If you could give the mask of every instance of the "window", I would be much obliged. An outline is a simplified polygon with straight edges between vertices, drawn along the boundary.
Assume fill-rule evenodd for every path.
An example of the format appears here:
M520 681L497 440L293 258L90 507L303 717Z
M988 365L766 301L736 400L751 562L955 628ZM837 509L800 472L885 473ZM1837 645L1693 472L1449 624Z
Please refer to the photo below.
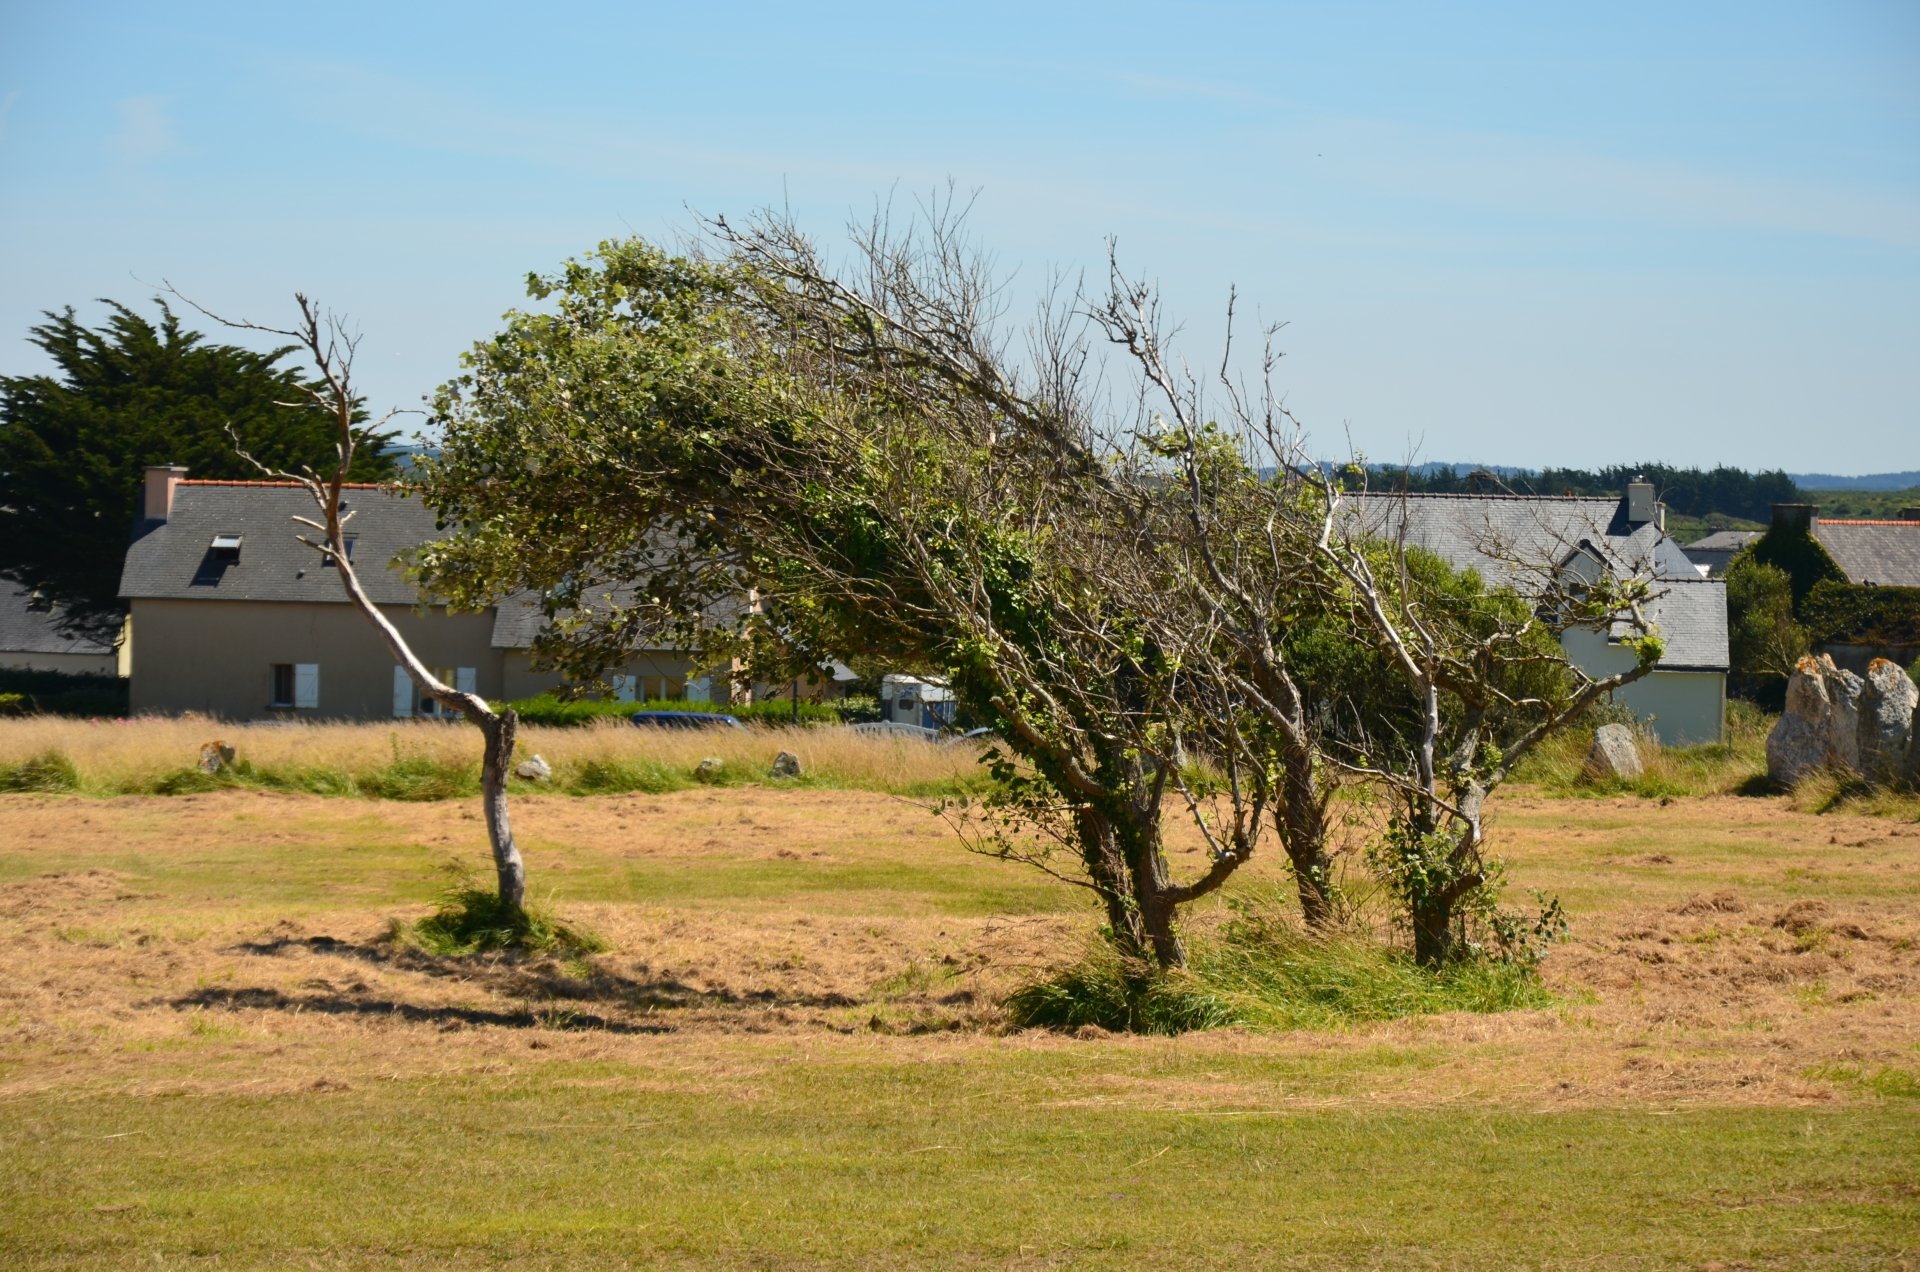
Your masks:
M220 533L213 536L209 551L214 560L220 562L233 562L239 560L242 544L242 535L235 533Z
M357 540L357 535L343 535L344 554L350 563L355 559L355 547ZM334 565L334 554L329 551L323 551L323 566L330 567Z
M417 691L405 667L396 665L393 672L393 713L394 717L456 718L460 713ZM428 668L433 676L461 692L477 694L477 669L470 667L442 668Z
M275 664L271 665L269 706L275 708L318 709L319 664L309 663L297 664Z

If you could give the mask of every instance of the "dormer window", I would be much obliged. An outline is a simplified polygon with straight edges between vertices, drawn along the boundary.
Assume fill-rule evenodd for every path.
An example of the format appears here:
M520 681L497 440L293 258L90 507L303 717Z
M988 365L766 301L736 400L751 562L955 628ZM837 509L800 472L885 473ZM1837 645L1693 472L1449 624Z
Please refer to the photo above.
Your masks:
M221 533L213 536L209 550L214 560L224 562L235 562L239 559L242 545L242 536L237 533Z
M344 535L343 540L344 554L349 563L353 562L357 535ZM324 566L331 567L335 562L335 555L331 551L323 550L322 555L322 562Z

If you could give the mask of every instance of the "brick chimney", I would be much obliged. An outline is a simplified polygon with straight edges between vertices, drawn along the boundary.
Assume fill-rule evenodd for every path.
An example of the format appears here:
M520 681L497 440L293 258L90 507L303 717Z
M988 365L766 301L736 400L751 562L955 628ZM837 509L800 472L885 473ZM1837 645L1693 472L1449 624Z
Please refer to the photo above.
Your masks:
M1819 505L1800 503L1777 503L1772 506L1772 528L1783 533L1800 534L1810 534Z
M177 485L187 474L187 468L173 465L156 465L146 467L143 486L142 515L146 521L163 522L168 519Z

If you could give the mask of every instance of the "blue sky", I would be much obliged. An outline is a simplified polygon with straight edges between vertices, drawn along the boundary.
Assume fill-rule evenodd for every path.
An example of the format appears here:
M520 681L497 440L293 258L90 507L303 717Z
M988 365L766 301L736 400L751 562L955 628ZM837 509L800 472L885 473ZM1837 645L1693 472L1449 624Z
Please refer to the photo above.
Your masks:
M1286 323L1281 385L1324 453L1532 464L1663 461L1846 472L1920 468L1920 5L1901 3L1618 5L614 5L547 12L525 5L26 4L0 5L0 372L42 367L25 334L41 310L107 297L141 303L165 278L214 309L280 321L298 287L352 316L365 335L359 378L375 404L416 405L523 295L522 279L617 235L674 236L699 212L737 214L781 200L822 236L889 196L905 202L949 181L979 193L973 226L1020 290L1055 269L1099 275L1109 234L1132 269L1159 280L1195 362L1214 360L1227 287L1238 286L1244 313Z

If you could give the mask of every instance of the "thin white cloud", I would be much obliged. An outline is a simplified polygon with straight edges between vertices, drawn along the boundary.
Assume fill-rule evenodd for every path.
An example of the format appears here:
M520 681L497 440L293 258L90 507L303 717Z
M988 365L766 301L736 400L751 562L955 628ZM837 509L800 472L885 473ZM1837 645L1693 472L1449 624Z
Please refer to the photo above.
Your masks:
M142 95L123 99L116 105L121 117L121 127L111 140L112 149L123 159L135 163L148 163L164 157L179 148L179 141L165 98L155 95Z
M1451 131L1373 121L1332 121L1317 131L1332 177L1402 194L1513 213L1784 231L1865 240L1906 247L1920 246L1920 201L1905 191L1847 188L1731 173L1698 166L1607 157L1537 139Z

